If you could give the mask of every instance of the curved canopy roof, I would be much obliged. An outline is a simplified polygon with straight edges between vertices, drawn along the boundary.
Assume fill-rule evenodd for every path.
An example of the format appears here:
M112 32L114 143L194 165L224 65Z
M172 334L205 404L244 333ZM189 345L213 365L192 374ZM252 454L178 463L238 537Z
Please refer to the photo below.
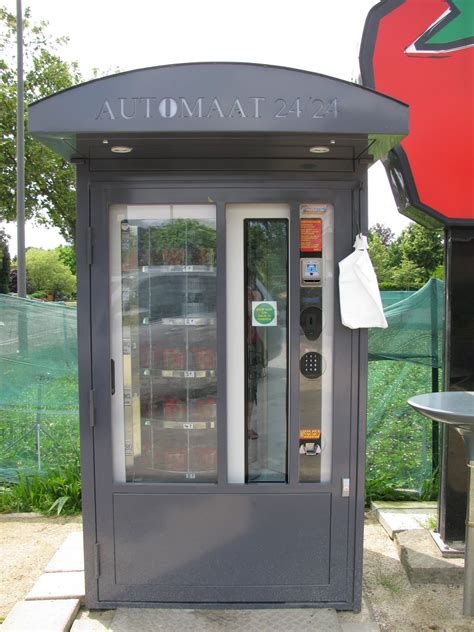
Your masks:
M381 157L408 132L408 109L405 104L358 85L316 73L273 66L236 63L197 63L147 68L113 75L75 86L32 104L29 109L29 130L31 134L67 158L111 158L110 146L115 143L129 144L134 150L134 157L160 157L170 143L157 143L157 139L214 138L242 139L247 136L263 138L268 146L275 146L275 137L292 139L291 147L297 137L302 144L321 144L346 140L344 145L351 149L352 159L364 153L371 146L370 154ZM182 148L182 156L186 155L186 143Z

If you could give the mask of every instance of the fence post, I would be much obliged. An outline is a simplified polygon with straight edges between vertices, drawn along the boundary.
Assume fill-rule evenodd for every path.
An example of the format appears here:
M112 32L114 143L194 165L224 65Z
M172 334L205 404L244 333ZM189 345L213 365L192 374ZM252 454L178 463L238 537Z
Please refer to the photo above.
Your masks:
M37 456L37 462L38 472L41 472L41 423L42 413L41 409L42 403L42 380L41 375L38 379L37 399L36 406L36 434Z
M431 349L432 365L431 369L432 379L432 392L439 392L439 351L438 328L438 308L437 283L435 279L430 279L430 288L431 292L430 296L431 320ZM434 473L439 468L439 423L432 420L432 469Z

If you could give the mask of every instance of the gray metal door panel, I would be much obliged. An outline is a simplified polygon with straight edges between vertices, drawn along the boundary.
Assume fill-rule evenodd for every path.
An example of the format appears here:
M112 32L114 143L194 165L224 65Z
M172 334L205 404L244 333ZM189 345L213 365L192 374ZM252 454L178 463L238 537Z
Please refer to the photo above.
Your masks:
M103 395L96 400L96 422L94 445L96 461L97 529L100 552L97 604L139 601L185 602L331 602L352 603L353 533L349 533L349 524L354 524L355 499L340 498L340 480L355 471L355 464L350 462L350 445L357 435L357 420L351 419L351 376L346 367L358 361L351 354L351 333L340 324L336 292L334 368L335 372L332 484L299 484L294 474L296 470L290 457L290 479L288 485L264 485L264 489L237 489L221 479L226 465L221 462L219 484L193 494L193 486L147 484L145 494L142 485L114 485L112 477L110 406L108 399L110 360L108 336L108 205L119 201L141 203L141 191L112 186L96 188L92 195L92 220L95 248L91 277L92 311L92 353L94 385ZM181 192L185 201L213 198L219 206L224 200L235 201L260 200L280 202L314 199L328 201L335 205L335 261L339 260L351 250L352 232L347 217L352 214L351 191L296 185L286 187L278 182L273 190L222 188L214 192L210 186L202 187L198 192L161 190L157 187L146 186L142 202L178 200ZM219 587L212 583L217 573L222 573ZM290 429L293 445L297 442L297 431ZM213 523L211 536L205 523ZM180 519L187 515L188 527ZM126 492L113 494L118 487Z
M329 581L329 557L330 495L254 495L250 494L155 495L151 496L116 494L114 500L116 579L118 584L137 584L174 586L179 590L183 586L246 586L327 585Z

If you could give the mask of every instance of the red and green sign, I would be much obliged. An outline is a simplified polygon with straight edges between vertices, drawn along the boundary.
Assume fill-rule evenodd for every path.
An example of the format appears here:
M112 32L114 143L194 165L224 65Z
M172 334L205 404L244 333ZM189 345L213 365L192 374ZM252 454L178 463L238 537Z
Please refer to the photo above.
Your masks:
M386 165L389 169L392 187L397 190L400 211L424 223L436 222L445 224L468 223L474 221L474 12L474 0L385 0L374 6L367 17L361 49L361 70L364 84L410 105L410 133L389 156Z

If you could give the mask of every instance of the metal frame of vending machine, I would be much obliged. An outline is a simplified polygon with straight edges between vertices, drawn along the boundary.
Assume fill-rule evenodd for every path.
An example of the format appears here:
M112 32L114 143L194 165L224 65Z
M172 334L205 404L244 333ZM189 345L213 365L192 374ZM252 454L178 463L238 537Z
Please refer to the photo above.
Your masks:
M151 604L166 606L309 606L359 610L361 597L367 349L367 331L343 328L339 315L337 263L351 252L355 234L367 230L367 167L408 133L407 106L365 88L323 75L277 67L248 64L207 63L148 68L107 77L68 89L30 106L30 133L77 166L77 243L81 448L86 586L86 604L93 608Z

